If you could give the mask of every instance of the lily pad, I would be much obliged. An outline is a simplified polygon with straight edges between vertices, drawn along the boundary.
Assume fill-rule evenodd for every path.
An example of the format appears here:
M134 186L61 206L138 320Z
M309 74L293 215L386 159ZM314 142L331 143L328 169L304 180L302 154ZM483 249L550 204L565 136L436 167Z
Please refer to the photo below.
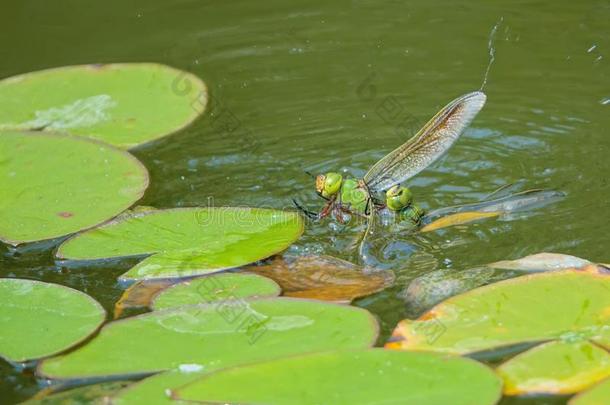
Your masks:
M572 398L568 403L568 405L606 405L610 403L610 377L595 386Z
M284 296L316 299L337 302L350 302L354 299L378 292L392 285L394 281L394 274L390 271L383 271L365 272L363 268L342 260L329 256L299 256L295 257L285 256L275 258L269 265L254 265L247 267L244 271L252 272L274 280L281 286Z
M283 251L300 236L303 230L303 224L299 215L293 212L253 208L181 208L162 210L149 210L126 215L97 228L72 237L63 243L57 251L57 257L72 260L89 260L130 256L151 255L121 276L121 280L136 280L194 276L221 271L251 263Z
M148 174L144 166L130 154L105 144L82 138L65 135L5 131L0 133L0 188L3 192L0 202L0 240L13 245L63 236L96 225L113 217L127 208L141 197L148 185Z
M605 350L587 341L552 341L537 346L512 358L498 367L497 372L504 380L504 393L508 395L539 394L569 394L580 391L610 376L610 354Z
M176 404L182 402L171 399L171 392L175 389L193 381L194 381L206 373L196 366L186 364L177 369L157 374L142 380L122 390L115 393L111 396L111 403L114 405L149 405L149 404L162 405Z
M59 285L24 279L0 279L0 350L0 356L10 361L18 362L45 357L64 351L82 341L94 332L105 319L105 311L97 302L87 295L76 290Z
M374 344L378 331L377 323L372 315L363 309L315 301L285 298L225 301L197 306L188 306L145 314L113 322L105 326L94 340L84 346L65 355L43 361L38 370L39 374L52 378L79 378L153 373L177 368L186 364L209 371L226 367L303 353L346 348L363 348Z
M226 273L199 278L176 284L162 291L155 296L151 306L153 310L157 310L189 305L210 303L227 300L250 299L254 298L278 296L281 292L280 287L271 279L251 274Z
M186 126L204 111L208 99L206 85L194 75L163 65L149 63L85 65L64 67L39 71L11 77L0 81L0 130L30 130L57 131L94 138L121 147L127 148L142 144L172 133Z
M501 394L501 383L491 370L481 364L466 358L443 356L431 353L401 353L378 349L320 353L231 368L205 375L197 380L175 390L174 397L178 399L211 403L273 404L278 405L316 404L350 405L399 404L436 405L440 404L463 405L491 405L497 402ZM273 380L273 384L265 383Z
M530 274L478 288L451 298L437 305L414 321L402 320L394 331L390 342L385 345L389 348L408 350L428 350L462 354L469 353L527 342L539 342L548 340L587 339L606 347L610 346L610 275L570 270L554 272Z

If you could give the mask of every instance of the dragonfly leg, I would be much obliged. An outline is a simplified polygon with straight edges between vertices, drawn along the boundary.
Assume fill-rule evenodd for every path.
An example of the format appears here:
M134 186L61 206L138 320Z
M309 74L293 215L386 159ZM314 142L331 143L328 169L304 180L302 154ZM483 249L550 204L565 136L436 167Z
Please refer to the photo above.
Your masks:
M335 205L332 210L334 218L341 224L345 224L345 221L342 215L343 209L344 208L340 205Z
M307 218L314 220L316 220L320 219L320 214L308 210L301 205L294 199L292 199L293 202L298 210L302 212Z
M331 198L325 205L318 215L319 220L320 219L324 218L330 214L333 210L335 199Z
M341 205L337 208L340 209L342 213L343 212L353 216L358 216L362 218L366 218L366 215L363 214L356 211L352 210L350 206Z

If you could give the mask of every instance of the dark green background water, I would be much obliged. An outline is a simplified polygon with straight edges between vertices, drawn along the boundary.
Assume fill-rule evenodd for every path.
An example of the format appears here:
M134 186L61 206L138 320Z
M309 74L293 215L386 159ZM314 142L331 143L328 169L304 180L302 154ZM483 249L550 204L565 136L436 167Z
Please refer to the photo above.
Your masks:
M382 253L399 277L397 288L359 302L379 316L386 334L408 311L395 294L418 274L437 268L463 269L485 263L545 251L566 253L609 263L610 125L610 5L608 1L501 2L401 1L198 1L192 0L102 1L3 1L0 7L0 77L56 66L85 63L155 61L192 71L205 80L216 103L234 116L229 129L205 116L185 131L134 151L150 170L152 181L142 203L159 207L205 205L212 196L214 204L289 207L293 196L313 207L319 206L311 180L302 171L344 170L361 176L376 160L408 138L408 134L454 97L479 88L489 59L487 44L491 28L503 17L495 39L496 57L485 91L489 95L486 107L446 158L412 180L409 184L422 206L433 208L473 201L504 184L524 180L526 188L555 188L568 193L564 200L525 217L502 221L490 220L425 236L415 241L396 236ZM0 246L0 275L56 282L84 290L110 309L122 290L115 280L128 266L64 269L53 264L51 243L15 251ZM310 225L304 237L290 250L294 253L326 253L348 258L337 225ZM0 403L12 403L32 395L39 387L33 378L0 361ZM564 402L540 398L517 402L527 405ZM381 112L394 105L396 115Z

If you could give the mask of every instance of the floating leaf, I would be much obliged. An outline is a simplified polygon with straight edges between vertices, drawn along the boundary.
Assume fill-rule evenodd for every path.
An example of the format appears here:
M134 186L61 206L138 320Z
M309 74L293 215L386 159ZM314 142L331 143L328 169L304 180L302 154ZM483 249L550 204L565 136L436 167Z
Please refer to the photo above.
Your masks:
M440 404L463 405L491 405L496 403L501 393L501 383L491 370L481 364L466 358L443 356L431 353L401 353L378 349L367 350L319 353L232 368L205 375L197 380L175 390L174 396L179 399L209 403L273 404L278 405L315 404L351 405L396 404L436 405Z
M226 273L222 274L203 277L176 284L162 291L153 298L152 309L157 310L189 305L211 303L219 301L257 298L277 296L281 294L281 289L273 280L252 274Z
M426 225L420 229L420 232L428 232L452 226L464 224L472 222L481 219L499 216L502 212L462 212L453 214L442 217L427 225Z
M529 271L547 271L574 268L580 268L592 264L588 260L582 259L578 257L562 254L544 252L531 255L515 260L494 262L488 265L489 267L501 269Z
M34 72L8 78L0 81L0 129L21 130L53 130L95 138L120 147L131 147L151 141L179 130L187 125L203 112L207 103L207 90L205 84L196 76L167 66L149 63L129 64L115 64L70 66Z
M568 403L568 405L606 405L610 403L610 377L595 386L580 394L572 398Z
M162 279L160 280L149 280L136 282L124 291L119 300L115 303L114 312L114 319L121 317L125 309L129 309L147 307L149 306L154 296L159 292L178 282L178 279Z
M111 398L112 405L147 405L149 404L162 405L176 404L180 402L170 399L171 391L195 380L201 377L204 373L201 369L196 366L186 364L176 370L172 370L154 375L129 386L129 387L114 394Z
M363 348L373 344L377 336L377 325L373 316L363 309L308 300L285 298L226 301L208 305L188 306L145 314L113 322L105 326L96 338L86 345L68 354L43 361L39 367L39 373L50 378L76 378L150 373L173 369L185 364L200 367L207 371L225 367L302 353L347 348Z
M22 279L0 279L0 356L10 361L19 362L49 356L60 352L82 341L94 332L105 319L105 311L97 302L87 295L73 289L54 284Z
M0 240L14 245L66 235L98 224L120 213L140 198L148 185L148 174L143 165L130 154L105 144L82 138L65 135L0 131L0 188L3 192L0 202Z
M610 345L610 276L569 270L555 272L537 273L507 280L478 288L440 303L415 321L407 320L401 321L394 331L392 339L385 347L408 350L429 350L463 354L526 342L534 342L557 339L587 339L606 346Z
M550 394L568 394L580 391L605 378L610 376L610 354L605 350L586 341L552 341L535 347L512 358L498 367L497 371L504 380L504 394L509 395L518 395L539 393Z
M98 405L102 405L107 404L106 399L115 392L127 387L132 382L124 381L114 381L112 382L105 382L74 388L49 395L42 395L38 394L33 398L22 403L22 405L87 405L91 404Z
M59 258L75 260L84 260L143 255L151 255L121 276L121 280L133 280L192 276L215 272L244 265L267 257L282 251L300 236L303 230L303 224L299 215L293 212L253 208L182 208L162 210L149 210L126 215L97 228L75 236L62 244L56 253Z
M372 294L388 287L394 283L394 274L390 271L378 271L367 273L360 267L348 262L329 256L300 256L296 257L277 257L269 265L249 266L243 270L264 276L274 280L279 284L285 296L316 299L339 302L349 302L356 298Z

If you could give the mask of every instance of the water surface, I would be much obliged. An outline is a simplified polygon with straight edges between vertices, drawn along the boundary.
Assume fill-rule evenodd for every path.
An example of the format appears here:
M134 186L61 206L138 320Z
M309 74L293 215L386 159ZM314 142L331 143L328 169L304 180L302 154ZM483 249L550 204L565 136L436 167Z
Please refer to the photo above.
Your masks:
M399 235L386 243L383 258L398 275L397 287L358 302L378 315L385 335L409 312L396 294L415 276L440 268L464 269L486 263L544 251L572 254L596 261L610 262L609 202L610 98L610 6L607 1L506 2L394 1L331 1L203 2L194 0L166 1L45 2L24 0L3 2L0 43L0 77L61 65L87 63L153 61L192 71L207 81L215 108L187 130L133 151L150 170L152 183L141 204L159 207L191 206L208 204L289 207L294 196L312 208L323 204L314 194L312 181L303 171L342 170L359 177L378 159L400 144L449 100L480 87L488 61L489 30L502 18L495 40L496 59L485 88L488 98L486 107L445 158L409 182L418 202L427 209L476 201L502 185L523 180L524 188L552 188L566 192L564 201L523 216L477 223L415 238ZM0 275L57 282L89 293L110 309L122 291L115 279L130 263L64 270L53 263L53 242L18 250L0 247ZM290 250L294 253L324 253L354 259L345 248L350 232L330 222L309 226L303 238ZM41 382L0 361L0 399L11 404L38 391ZM565 404L565 398L535 398L521 401L505 400L504 404Z

